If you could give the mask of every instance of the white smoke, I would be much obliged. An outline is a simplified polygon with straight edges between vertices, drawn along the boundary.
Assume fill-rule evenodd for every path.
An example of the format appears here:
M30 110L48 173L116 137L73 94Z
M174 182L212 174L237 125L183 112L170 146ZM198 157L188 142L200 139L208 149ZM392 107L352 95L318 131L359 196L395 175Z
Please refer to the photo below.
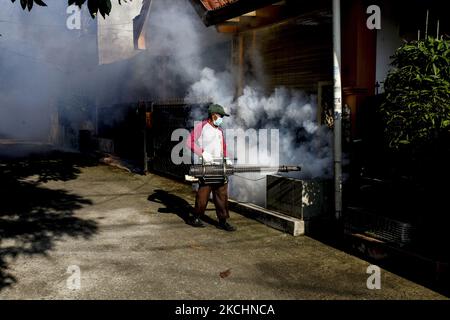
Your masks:
M260 157L255 156L260 153L259 144L238 145L236 157L239 163L249 163L248 158L252 164L264 165L283 164L302 166L302 173L288 175L299 178L329 178L331 174L332 163L331 152L331 131L324 125L317 124L317 99L315 95L308 95L303 92L280 87L275 89L273 93L267 96L260 90L249 86L245 87L242 95L235 99L234 87L231 74L226 72L217 73L206 67L201 73L201 78L191 86L187 98L190 100L211 101L222 105L233 116L225 119L224 125L225 129L242 130L255 129L257 133L259 129L277 129L279 133L279 153ZM231 177L230 190L232 196L241 201L246 201L264 204L265 194L265 180L262 175L247 174L243 176ZM233 145L230 141L228 136L228 145Z
M229 72L225 72L217 73L213 70L209 68L204 68L200 74L200 80L191 85L186 100L195 102L202 101L213 101L216 103L226 106L230 106L233 102L233 83L231 75Z
M278 88L268 95L259 87L264 87L263 60L255 51L246 56L254 67L252 71L252 79L245 79L250 86L244 88L242 94L236 98L235 79L229 64L231 46L221 46L232 41L230 34L220 34L213 28L206 28L188 0L153 0L148 26L148 50L141 52L134 57L114 64L98 67L97 39L96 28L91 36L68 31L66 27L66 2L60 1L49 2L46 8L35 7L31 12L24 12L19 6L3 0L0 5L0 95L0 135L40 138L45 139L50 123L50 115L60 103L59 99L75 99L74 105L80 105L78 97L85 97L100 106L129 101L135 102L144 98L162 98L151 95L159 93L159 86L168 88L165 98L185 96L187 101L202 102L212 101L223 105L232 115L224 124L226 128L239 130L256 129L279 129L279 153L256 157L258 146L250 146L249 155L251 161L261 165L277 163L302 165L303 171L299 177L320 178L329 177L331 168L330 135L328 130L317 123L317 105L315 96L285 88ZM265 190L265 181L245 180L262 177L246 175L246 179L237 176L232 178L231 194L243 201L259 201ZM128 32L119 24L107 26L106 30ZM166 57L166 72L161 72L160 57ZM236 155L241 163L243 150L237 150ZM127 6L115 6L113 10L127 10ZM201 120L197 114L191 114L193 120ZM68 121L76 121L72 116Z
M48 7L35 6L31 12L22 10L20 4L13 4L9 1L1 1L0 8L0 137L33 140L48 142L52 134L51 129L55 122L58 106L62 106L62 101L71 101L77 105L81 97L93 96L94 81L90 69L96 65L97 50L94 34L84 30L68 30L66 23L68 17L67 10L67 2L58 1L48 2ZM75 120L68 114L67 121ZM79 105L80 109L88 105Z
M83 108L106 107L114 104L184 96L187 85L198 80L203 67L201 54L204 50L204 45L222 41L228 36L218 35L214 28L206 28L188 0L153 0L147 27L147 51L135 50L133 44L132 19L134 14L126 14L130 11L138 13L142 0L119 4L115 3L110 17L92 19L87 12L87 5L83 6L81 30L69 30L66 24L68 20L67 1L49 0L46 7L35 6L31 12L22 9L19 3L12 4L9 0L0 2L0 136L47 141L51 134L52 122L60 105L66 109L58 115L65 117L68 123L72 123L74 133L79 129L74 114L81 115ZM123 59L99 66L99 57L105 52L112 51L114 57ZM161 58L165 58L164 73L161 69ZM159 95L163 86L167 88L164 94ZM105 39L116 39L109 44Z

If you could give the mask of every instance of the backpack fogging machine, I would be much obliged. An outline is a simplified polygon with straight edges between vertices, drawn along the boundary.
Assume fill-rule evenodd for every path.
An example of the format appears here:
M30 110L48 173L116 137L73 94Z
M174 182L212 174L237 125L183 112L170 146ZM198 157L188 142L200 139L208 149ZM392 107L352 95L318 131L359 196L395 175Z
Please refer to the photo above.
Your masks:
M233 165L227 164L226 158L220 159L222 163L215 162L211 163L204 163L191 165L189 169L189 174L185 176L186 181L197 182L200 180L207 184L222 183L227 180L228 177L237 173L249 173L280 172L288 172L301 171L301 167L293 165L268 166L248 165Z

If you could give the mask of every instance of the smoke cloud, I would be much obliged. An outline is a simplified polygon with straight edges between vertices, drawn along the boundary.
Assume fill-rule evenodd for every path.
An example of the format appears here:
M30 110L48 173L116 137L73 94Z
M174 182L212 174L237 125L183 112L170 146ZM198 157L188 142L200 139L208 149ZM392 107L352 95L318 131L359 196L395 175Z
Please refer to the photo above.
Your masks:
M98 37L105 32L112 32L118 42L111 44L111 49L132 45L132 21L127 20L120 24L114 19L98 24L98 20L91 20L87 12L83 12L82 30L68 30L66 26L67 17L65 1L48 1L48 8L35 7L31 12L24 12L19 6L3 0L0 5L0 95L0 138L16 138L49 141L51 137L55 110L74 132L79 129L87 119L92 119L92 106L110 106L116 103L184 97L189 102L200 102L213 101L222 105L233 115L224 122L225 129L241 130L256 129L267 129L270 139L270 130L275 129L279 131L279 154L272 154L250 159L261 165L278 163L302 165L303 172L293 176L301 178L328 178L331 173L331 135L327 128L317 123L317 105L315 96L286 88L278 88L268 93L264 91L263 59L255 52L248 52L246 64L254 65L251 76L244 80L248 85L240 96L236 96L236 83L231 62L231 35L218 33L214 27L206 28L188 0L153 0L147 28L147 50L138 51L120 61L99 66L99 55L102 51ZM264 202L265 182L260 175L232 176L230 194L241 201ZM252 155L257 154L258 144L235 150L238 163L246 157L240 156L246 151ZM119 14L129 9L125 3L120 6L114 5L112 14ZM190 114L192 120L201 121L200 114Z
M55 115L63 100L86 107L87 97L93 97L93 77L89 76L92 69L96 64L96 54L95 29L89 26L82 30L72 31L65 26L68 16L66 12L67 4L61 1L49 2L46 8L36 7L30 12L23 11L20 5L13 4L9 1L1 1L0 7L0 137L17 139L34 140L44 142L49 142L51 135L52 121L56 121ZM80 119L71 118L66 120L74 122Z
M285 174L296 178L309 179L314 178L325 179L330 177L332 168L331 147L332 136L328 126L317 124L317 98L313 95L307 95L306 93L281 87L276 89L273 93L267 96L260 90L249 86L245 87L241 96L234 98L234 85L230 85L233 78L229 72L218 73L206 67L201 73L201 79L191 86L187 98L191 100L213 101L223 105L233 116L225 119L224 126L227 133L230 129L244 131L254 128L257 132L261 129L271 130L276 129L279 133L279 152L270 154L265 157L251 157L251 164L266 165L288 164L302 166L302 173ZM265 199L265 180L263 176L252 174L232 177L230 181L230 192L233 197L241 201L255 202L263 206ZM248 163L248 155L259 155L261 145L257 144L242 144L238 144L233 157L237 157L237 163ZM228 138L228 145L236 144ZM199 117L195 113L192 118Z

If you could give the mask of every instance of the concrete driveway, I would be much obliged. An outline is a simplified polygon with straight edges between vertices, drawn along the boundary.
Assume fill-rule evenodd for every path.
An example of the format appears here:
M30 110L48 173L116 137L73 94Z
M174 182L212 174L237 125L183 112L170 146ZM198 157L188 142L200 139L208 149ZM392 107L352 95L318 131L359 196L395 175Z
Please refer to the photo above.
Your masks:
M307 237L292 237L231 212L232 221L239 229L234 233L225 233L209 223L205 229L192 228L184 222L187 207L195 202L191 187L156 175L140 176L115 168L61 154L44 161L39 157L18 161L0 161L2 203L0 205L0 299L446 299L435 292L386 271L381 272L381 290L369 290L366 285L368 263ZM208 215L215 220L215 212L210 208Z

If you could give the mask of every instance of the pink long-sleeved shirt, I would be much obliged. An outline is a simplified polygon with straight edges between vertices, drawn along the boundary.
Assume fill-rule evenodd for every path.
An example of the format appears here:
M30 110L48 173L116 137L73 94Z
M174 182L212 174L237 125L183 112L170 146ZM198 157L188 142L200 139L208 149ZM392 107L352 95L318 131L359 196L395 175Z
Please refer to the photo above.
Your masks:
M227 148L225 139L223 131L220 127L216 127L209 123L207 119L196 125L193 130L190 134L188 138L186 143L189 149L199 156L205 151L211 154L214 158L218 158L227 157Z

